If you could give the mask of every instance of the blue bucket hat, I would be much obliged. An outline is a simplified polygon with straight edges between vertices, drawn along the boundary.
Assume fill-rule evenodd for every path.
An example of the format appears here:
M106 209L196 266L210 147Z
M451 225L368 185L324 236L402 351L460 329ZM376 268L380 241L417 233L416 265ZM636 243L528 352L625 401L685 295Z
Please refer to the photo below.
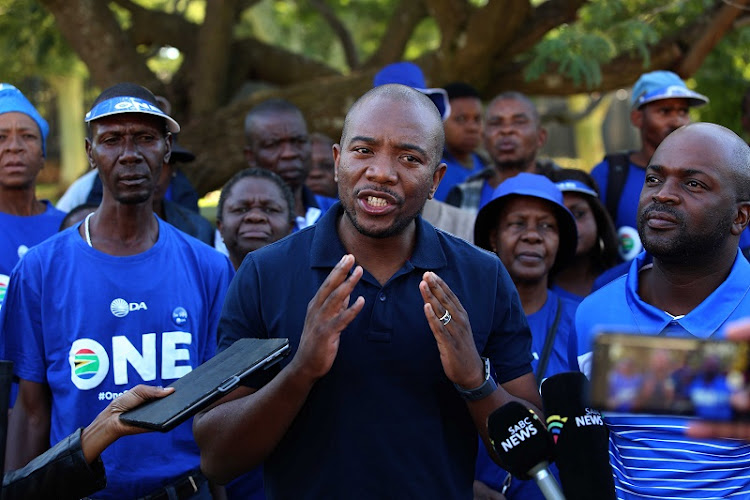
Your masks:
M133 113L148 114L161 117L166 121L168 131L176 135L180 130L179 124L159 107L159 103L151 91L139 85L130 83L119 83L102 92L93 105L91 109L85 116L85 124L105 117L125 113Z
M688 99L688 106L699 106L708 103L709 99L703 95L688 89L684 81L676 74L670 71L659 70L643 74L634 85L631 98L631 105L632 109L639 109L644 105L651 102L659 100L675 98L681 98Z
M421 92L429 97L437 107L443 121L447 119L450 114L450 106L447 92L441 88L426 88L425 78L422 71L416 64L409 62L396 62L388 65L381 69L375 76L373 82L373 87L388 84L400 84L409 86Z
M12 112L19 112L25 114L35 121L40 130L42 142L42 150L43 156L46 156L46 141L49 131L49 125L25 96L15 86L5 83L0 83L0 114Z
M553 269L558 269L568 263L575 255L577 244L577 232L575 219L571 212L564 205L562 192L551 180L542 175L527 173L521 173L506 180L497 187L493 193L491 200L480 209L475 220L474 235L474 241L476 245L487 250L492 251L490 239L490 233L497 226L498 218L505 204L511 197L520 196L539 198L552 204L558 224L559 240L558 249Z

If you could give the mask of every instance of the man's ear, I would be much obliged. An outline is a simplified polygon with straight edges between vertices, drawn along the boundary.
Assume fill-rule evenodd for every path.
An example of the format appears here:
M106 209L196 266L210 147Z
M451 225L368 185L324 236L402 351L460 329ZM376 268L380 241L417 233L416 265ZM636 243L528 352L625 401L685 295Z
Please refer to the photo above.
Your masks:
M167 145L167 150L164 156L164 163L168 165L172 153L173 137L171 133L167 133L165 139L166 147Z
M341 145L337 143L332 146L332 151L334 162L334 181L338 183L338 178L339 164L341 153Z
M92 169L96 169L96 164L93 158L92 153L92 146L91 142L89 138L85 138L85 147L86 153L90 168Z
M447 163L440 163L435 170L433 174L432 183L432 187L428 195L428 199L433 199L434 195L438 188L439 184L444 176L447 170Z
M745 229L750 221L750 202L739 202L737 205L737 212L732 224L731 229L731 233L736 236L739 236Z
M541 126L538 129L538 148L539 148L543 147L546 142L548 135L547 129Z
M633 109L630 114L630 118L632 125L638 129L640 129L642 125L643 119L643 111L639 109Z

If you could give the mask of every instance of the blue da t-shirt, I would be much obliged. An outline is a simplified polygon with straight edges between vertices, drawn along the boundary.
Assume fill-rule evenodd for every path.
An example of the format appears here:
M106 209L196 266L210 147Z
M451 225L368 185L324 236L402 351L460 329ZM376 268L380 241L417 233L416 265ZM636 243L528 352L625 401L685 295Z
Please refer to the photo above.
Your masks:
M0 305L2 305L11 272L20 259L24 256L29 249L51 236L57 233L65 213L53 207L48 201L44 200L46 208L43 213L31 216L21 216L0 212Z
M216 330L224 296L234 271L228 260L211 248L159 220L159 240L149 250L133 256L115 257L89 247L72 227L30 250L12 274L0 320L5 358L13 360L15 373L22 379L49 385L52 396L50 440L53 445L79 427L86 426L116 396L140 383L166 386L212 356L215 351ZM96 494L97 498L131 498L143 496L180 475L199 466L199 453L188 421L170 432L132 436L119 440L102 454L108 477L107 488Z

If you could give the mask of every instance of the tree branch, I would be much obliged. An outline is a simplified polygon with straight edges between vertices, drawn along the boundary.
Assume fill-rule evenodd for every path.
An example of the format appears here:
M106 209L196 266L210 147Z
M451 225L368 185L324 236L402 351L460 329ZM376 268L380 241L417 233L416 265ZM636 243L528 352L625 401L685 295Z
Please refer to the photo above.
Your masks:
M196 79L190 90L191 102L191 115L201 116L212 111L222 104L221 96L225 95L228 76L230 49L232 42L232 27L236 21L235 16L237 12L237 0L212 0L206 4L206 14L198 36L198 51L194 66L212 77Z
M490 61L498 54L504 53L506 47L518 34L531 12L530 0L497 0L488 2L484 7L472 11L468 20L465 30L462 34L462 43L459 43L450 67L443 67L442 71L452 71L463 79L477 82L483 85L490 77L489 64L478 64L478 61Z
M372 68L379 67L402 58L406 46L415 28L427 14L427 10L421 0L403 0L394 10L378 48L363 65L363 67Z
M472 7L464 0L425 0L426 7L429 14L436 22L439 28L441 35L441 50L447 49L458 42L459 35L463 30L468 19Z
M130 31L134 44L150 46L156 45L161 46L168 45L173 46L183 51L193 50L199 29L197 25L186 20L182 15L158 10L147 9L129 0L111 0L117 5L129 11L132 22Z
M695 73L703 62L709 53L727 32L732 29L733 22L743 13L743 7L749 4L750 0L732 0L732 3L722 3L719 7L698 40L691 46L680 65L677 72L681 75L691 75Z
M518 31L518 35L510 44L501 56L503 60L511 60L516 55L526 52L539 42L548 32L564 23L570 23L576 19L578 10L591 0L550 0L533 9L530 15Z
M277 46L267 44L254 39L243 39L233 43L230 50L231 54L228 87L229 92L233 93L247 80L259 80L277 85L289 85L309 81L316 78L339 75L339 72L325 64L288 51Z
M98 87L108 87L120 81L132 81L144 85L158 93L163 87L153 73L149 70L143 57L137 53L135 44L129 34L122 31L106 2L95 0L40 0L40 3L52 13L61 32L71 46L87 66L93 81Z
M565 125L572 125L585 118L591 114L604 100L605 94L599 93L589 97L589 101L583 110L576 112L571 111L564 107L549 110L544 114L543 121L546 123L553 122Z
M330 27L341 43L343 48L347 64L351 69L355 69L359 67L359 59L353 39L349 31L336 14L323 0L308 0L311 6L320 14Z

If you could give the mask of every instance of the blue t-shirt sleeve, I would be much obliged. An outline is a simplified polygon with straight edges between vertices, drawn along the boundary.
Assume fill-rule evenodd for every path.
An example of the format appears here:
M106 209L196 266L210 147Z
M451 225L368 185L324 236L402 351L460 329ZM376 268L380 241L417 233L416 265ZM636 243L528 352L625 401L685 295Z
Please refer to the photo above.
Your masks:
M227 292L234 274L234 270L229 260L225 256L222 263L214 274L218 277L212 291L213 295L211 298L210 305L208 312L208 332L206 346L201 358L202 363L214 356L217 350L218 334L219 323Z
M260 312L260 295L259 278L255 261L250 253L243 261L230 285L225 298L218 329L218 351L221 352L241 338L269 338L264 330Z
M591 172L591 176L596 182L599 189L601 203L606 205L606 197L607 187L609 168L609 164L607 160L604 160L592 168Z
M41 270L32 255L27 254L25 258L20 261L11 274L0 314L0 332L2 336L2 358L14 362L14 372L19 378L39 383L47 383L42 323L44 311L39 305L41 296L40 283ZM34 314L35 311L42 314Z
M490 334L483 355L489 357L495 370L497 383L501 384L512 380L531 372L531 335L526 317L523 311L519 297L515 287L507 272L498 259L498 273L496 281L496 297Z

